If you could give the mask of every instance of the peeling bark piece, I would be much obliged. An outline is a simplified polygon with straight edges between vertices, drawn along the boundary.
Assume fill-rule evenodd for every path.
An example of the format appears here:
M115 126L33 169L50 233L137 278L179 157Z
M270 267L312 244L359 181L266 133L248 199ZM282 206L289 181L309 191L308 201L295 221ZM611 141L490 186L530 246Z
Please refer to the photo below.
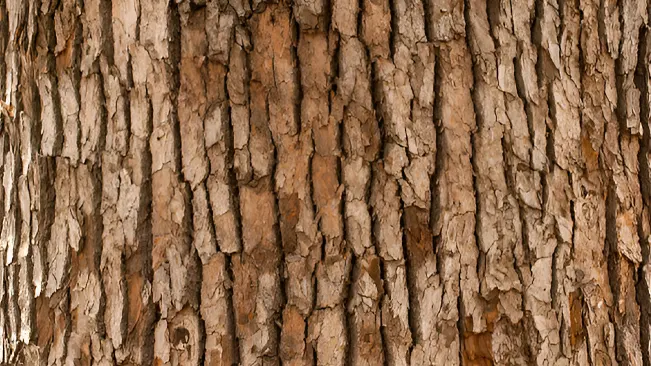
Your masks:
M206 87L202 73L208 45L205 28L205 8L195 11L189 10L190 4L186 3L181 6L181 58L179 67L180 81L178 100L178 108L181 143L182 169L184 177L193 191L207 176L209 169L204 139L204 119L207 107L206 92Z
M70 291L71 331L67 344L66 363L87 362L102 363L113 359L111 342L100 336L100 330L103 325L102 313L105 300L102 285L99 265L101 252L102 222L99 218L101 193L98 182L99 172L94 168L85 164L80 164L76 171L79 200L78 209L83 218L83 224L82 228L83 238L80 247L72 253L71 262Z
M346 361L345 356L348 345L345 326L345 313L342 307L318 310L313 313L308 332L309 336L308 341L314 344L317 354L330 355L333 357L318 358L316 364L319 366L333 366L344 365Z
M61 111L56 75L54 51L54 45L52 41L55 37L54 20L55 4L50 3L49 6L42 6L37 13L39 17L36 43L37 53L35 63L39 71L35 77L35 80L39 95L41 107L40 116L41 120L40 124L41 128L41 145L40 149L44 156L55 156L60 154L63 138ZM1 66L0 73L4 75Z
M370 59L374 59L378 57L388 58L390 53L391 21L391 11L389 1L385 0L380 1L366 0L363 3L363 9L361 23L361 33L360 37L362 41L369 49L369 53Z
M276 207L269 177L258 182L258 187L240 187L240 204L242 217L243 241L243 253L236 254L232 257L234 280L233 299L237 333L240 345L240 362L244 365L252 365L264 362L278 363L278 341L279 335L275 323L279 319L281 304L281 294L279 266L280 262L280 251L277 235L274 229Z
M204 320L205 334L205 365L230 365L237 363L238 355L235 339L234 329L235 325L230 306L230 289L232 285L228 274L226 257L222 253L212 256L209 261L204 263L201 296L202 300L201 307L201 315Z
M76 208L76 178L75 171L69 165L65 158L59 158L56 163L56 171L55 190L56 194L55 209L55 218L52 227L52 232L50 240L47 246L47 262L49 265L47 283L45 290L45 296L50 297L57 291L61 289L68 278L68 274L70 263L70 251L73 249L77 250L80 246L81 226L77 217L76 212L70 209L72 207Z
M61 155L70 159L74 166L80 158L79 144L79 133L80 123L79 119L80 99L78 88L80 76L79 64L81 56L82 25L78 15L81 11L80 4L69 2L61 2L54 14L54 24L56 43L54 50L57 74L58 92L60 98L63 133L63 145Z
M103 124L104 119L102 106L104 105L103 98L102 86L99 75L93 74L83 78L80 84L80 95L81 107L79 115L80 123L80 138L81 151L80 158L82 163L94 164L99 160L98 154L104 144L102 140L104 136L106 127Z
M427 0L426 9L428 9L426 16L427 20L427 32L429 41L435 41L448 42L465 36L465 29L466 25L464 17L464 2L459 0L449 0L441 1Z
M354 365L384 365L384 358L382 336L380 332L381 316L379 301L383 294L383 285L381 277L379 258L373 255L368 255L359 259L356 263L356 268L353 274L351 295L347 307L351 323L350 328L351 332L350 341L350 362Z
M210 164L210 174L207 181L207 185L210 197L210 201L215 234L220 250L225 253L233 253L241 250L241 241L239 231L236 204L235 190L230 177L230 163L228 138L230 139L230 129L226 106L224 102L218 101L224 96L220 96L214 103L207 113L205 124L210 127L206 129L205 136ZM209 72L211 80L217 80L219 85L223 84L225 72L221 66L213 67L208 68L214 72Z
M332 28L339 32L342 36L351 37L356 36L357 30L357 20L359 9L359 1L351 0L334 0L332 4Z
M230 120L232 125L234 157L233 158L233 168L238 182L245 183L251 179L252 175L251 155L249 151L250 127L249 116L250 118L248 83L248 72L246 46L250 46L244 31L238 31L235 43L232 49L229 64L229 71L227 79L227 90L229 95L231 112Z
M306 345L306 321L296 307L290 305L285 307L282 318L283 325L281 333L281 338L279 347L281 360L285 363L291 365L309 365L314 364L314 352L311 348L311 345Z
M324 29L327 19L325 16L326 10L328 3L322 0L299 0L295 2L293 11L295 15L296 21L302 29Z

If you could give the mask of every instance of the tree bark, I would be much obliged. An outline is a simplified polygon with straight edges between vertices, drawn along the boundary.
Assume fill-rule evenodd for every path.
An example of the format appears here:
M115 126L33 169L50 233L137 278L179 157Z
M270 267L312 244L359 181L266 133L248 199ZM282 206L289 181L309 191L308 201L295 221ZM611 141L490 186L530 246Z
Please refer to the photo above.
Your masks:
M641 0L279 0L0 0L0 365L376 365L651 365L651 3Z

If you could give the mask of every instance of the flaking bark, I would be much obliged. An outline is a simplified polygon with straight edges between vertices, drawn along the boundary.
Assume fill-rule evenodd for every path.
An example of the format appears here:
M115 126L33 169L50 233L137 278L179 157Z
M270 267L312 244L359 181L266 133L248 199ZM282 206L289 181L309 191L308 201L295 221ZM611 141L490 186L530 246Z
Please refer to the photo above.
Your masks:
M650 136L651 34L648 28L650 5L643 0L445 0L301 0L272 2L261 0L0 0L0 364L51 365L500 365L651 365L650 214L651 195Z

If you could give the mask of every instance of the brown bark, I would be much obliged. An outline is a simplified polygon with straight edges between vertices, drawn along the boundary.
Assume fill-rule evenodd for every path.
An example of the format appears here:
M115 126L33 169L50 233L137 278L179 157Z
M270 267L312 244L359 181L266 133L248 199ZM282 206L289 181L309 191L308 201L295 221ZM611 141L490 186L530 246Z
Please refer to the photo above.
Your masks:
M293 1L231 0L0 0L0 364L51 365L530 365L651 365L651 274L650 269L651 206L651 33L648 28L650 5L643 0L442 0L297 0Z

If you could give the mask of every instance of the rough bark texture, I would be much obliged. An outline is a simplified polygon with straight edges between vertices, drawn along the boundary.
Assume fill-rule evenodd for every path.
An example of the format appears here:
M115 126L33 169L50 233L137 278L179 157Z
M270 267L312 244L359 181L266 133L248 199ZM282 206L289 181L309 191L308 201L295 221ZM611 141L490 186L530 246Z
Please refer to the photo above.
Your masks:
M0 364L44 365L317 365L321 366L520 365L651 365L651 3L637 0L0 0Z

